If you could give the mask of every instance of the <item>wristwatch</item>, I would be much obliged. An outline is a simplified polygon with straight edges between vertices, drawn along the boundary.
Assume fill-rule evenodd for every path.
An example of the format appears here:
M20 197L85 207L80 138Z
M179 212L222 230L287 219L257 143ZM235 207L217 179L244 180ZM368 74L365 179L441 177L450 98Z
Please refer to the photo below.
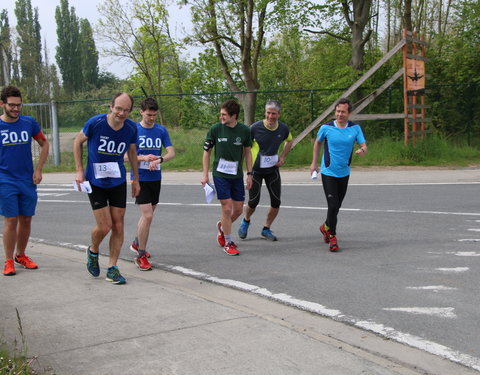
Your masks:
M252 175L254 173L250 172L245 173L248 175Z
M159 157L160 161L160 164L164 162L164 158L161 156Z

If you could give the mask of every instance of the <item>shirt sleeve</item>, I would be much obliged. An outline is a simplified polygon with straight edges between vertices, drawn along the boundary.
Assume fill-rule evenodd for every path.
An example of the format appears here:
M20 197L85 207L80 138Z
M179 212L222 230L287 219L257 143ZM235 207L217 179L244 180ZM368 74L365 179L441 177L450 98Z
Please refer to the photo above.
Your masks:
M214 145L215 144L215 140L214 129L213 131L214 127L213 125L208 131L205 139L207 141L212 141Z
M167 130L165 129L163 134L162 137L162 144L164 147L168 147L172 146L171 140L169 134Z
M250 130L251 129L247 127L246 132L246 138L244 142L244 147L252 147L252 136Z
M327 125L322 125L319 130L317 134L317 138L320 142L324 140L326 136Z
M34 138L38 136L41 132L41 128L37 121L34 118L32 121L32 138Z
M358 130L357 134L356 141L358 144L361 144L366 142L366 140L363 133L362 129L358 124Z
M138 130L135 124L133 127L132 125L132 135L130 139L130 144L135 144L137 143L138 135Z

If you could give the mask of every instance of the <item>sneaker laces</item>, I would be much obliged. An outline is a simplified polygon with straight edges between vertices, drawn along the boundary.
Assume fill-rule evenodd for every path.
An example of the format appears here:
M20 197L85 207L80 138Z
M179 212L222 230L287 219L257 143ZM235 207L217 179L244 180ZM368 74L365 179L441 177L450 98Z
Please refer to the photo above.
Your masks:
M91 255L92 253L90 252L88 257L88 261L91 266L98 267L98 255Z

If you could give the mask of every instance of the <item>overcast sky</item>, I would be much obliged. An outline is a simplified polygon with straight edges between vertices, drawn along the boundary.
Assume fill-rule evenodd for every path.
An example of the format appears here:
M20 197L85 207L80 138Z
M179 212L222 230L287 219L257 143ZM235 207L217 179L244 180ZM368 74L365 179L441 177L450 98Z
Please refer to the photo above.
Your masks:
M60 5L60 0L31 0L32 8L37 7L39 12L39 21L41 28L42 46L46 40L47 48L49 53L50 63L55 62L55 48L57 44L56 32L55 11L56 7ZM98 18L97 6L103 0L68 0L69 7L74 7L77 17L88 19L93 28L97 24ZM173 36L183 37L181 30L184 24L189 24L190 15L187 9L180 9L174 5L169 9L170 17L170 25ZM130 74L131 68L124 62L115 62L110 58L100 57L99 64L101 71L110 71L120 78L124 78ZM14 11L15 5L15 0L1 1L0 9L7 9L10 26L15 27L17 24ZM100 53L100 47L97 43L97 49Z

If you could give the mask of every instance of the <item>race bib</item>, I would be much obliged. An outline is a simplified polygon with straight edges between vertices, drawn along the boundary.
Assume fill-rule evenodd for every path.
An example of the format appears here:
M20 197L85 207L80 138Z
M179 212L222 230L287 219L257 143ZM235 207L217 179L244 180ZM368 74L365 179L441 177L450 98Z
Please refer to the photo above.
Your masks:
M106 178L120 178L121 174L119 166L117 162L108 162L106 163L93 163L93 165L95 173L95 178L99 179Z
M260 164L260 168L269 168L275 166L275 165L278 161L278 154L277 154L269 156L261 155Z
M144 169L149 170L149 168L150 162L146 161L143 161L139 162L139 169ZM160 164L157 164L155 170L159 170L161 169Z
M223 173L231 175L237 175L238 167L238 162L230 161L220 158L217 168L217 171Z

